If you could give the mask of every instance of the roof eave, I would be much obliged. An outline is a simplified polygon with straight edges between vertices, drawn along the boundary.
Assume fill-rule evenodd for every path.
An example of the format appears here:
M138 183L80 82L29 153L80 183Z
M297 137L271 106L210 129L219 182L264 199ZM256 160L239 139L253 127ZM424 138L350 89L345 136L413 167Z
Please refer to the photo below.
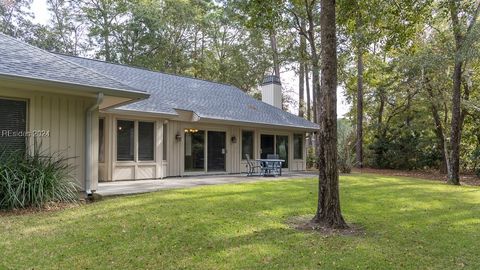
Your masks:
M112 88L73 83L55 80L49 80L40 78L23 76L12 74L4 73L0 73L0 80L16 82L32 83L33 84L45 86L55 86L60 88L67 87L73 87L77 90L87 93L92 93L92 94L101 92L107 95L118 97L126 98L130 98L133 100L139 100L146 99L150 96L147 92ZM75 94L74 92L69 94Z

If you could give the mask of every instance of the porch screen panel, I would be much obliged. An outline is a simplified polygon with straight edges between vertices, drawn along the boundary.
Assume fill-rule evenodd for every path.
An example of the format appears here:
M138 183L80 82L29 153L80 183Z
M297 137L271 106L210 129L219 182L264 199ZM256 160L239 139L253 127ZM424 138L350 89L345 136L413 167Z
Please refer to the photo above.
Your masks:
M246 158L247 153L252 160L254 157L254 151L253 147L254 141L254 135L252 131L242 131L242 154L241 159L246 159Z
M205 167L205 131L201 130L194 132L188 132L190 131L185 132L184 159L185 171L204 171Z
M303 159L303 135L301 134L294 134L293 138L294 142L294 159Z
M5 99L0 99L0 151L24 151L26 147L26 139L25 135L26 127L26 115L27 105L26 101L13 100Z
M117 161L134 161L134 121L130 121L118 120L117 123Z
M154 152L155 146L154 148L155 143L154 136L154 122L138 122L138 151L139 160L144 161L150 161L154 160Z
M167 147L167 140L168 128L167 124L163 124L163 160L166 161L167 159L167 152L168 154Z
M100 118L99 121L99 139L98 137L99 143L99 161L100 163L104 163L105 159L105 130L104 126L105 120L102 118Z
M284 136L278 135L276 137L276 153L279 157L281 159L285 160L285 161L282 166L284 168L288 168L288 136Z

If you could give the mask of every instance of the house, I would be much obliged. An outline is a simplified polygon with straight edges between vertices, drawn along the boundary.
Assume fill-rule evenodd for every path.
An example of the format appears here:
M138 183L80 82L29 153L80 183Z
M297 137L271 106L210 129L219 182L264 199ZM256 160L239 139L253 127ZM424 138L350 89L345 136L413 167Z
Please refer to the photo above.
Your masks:
M245 171L247 153L253 158L265 158L267 154L277 154L286 161L284 170L306 170L305 133L316 130L318 126L306 120L281 110L281 84L276 76L267 76L261 87L263 101L256 100L235 87L224 84L100 61L51 53L4 35L0 34L0 145L22 149L38 140L47 152L60 152L71 158L75 168L75 177L86 192L96 191L98 181L109 181L164 178L164 177L219 173L240 173Z

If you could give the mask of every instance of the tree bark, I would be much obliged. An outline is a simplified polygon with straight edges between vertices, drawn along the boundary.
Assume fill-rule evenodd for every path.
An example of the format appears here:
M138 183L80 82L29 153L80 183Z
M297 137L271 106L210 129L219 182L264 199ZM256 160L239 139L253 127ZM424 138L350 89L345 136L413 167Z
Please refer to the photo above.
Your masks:
M321 61L322 78L321 79L321 87L318 110L321 111L319 120L319 138L321 142L319 146L319 190L318 205L316 214L312 221L322 226L330 228L342 229L348 227L341 213L339 190L339 180L337 164L337 126L336 99L337 77L336 29L335 8L335 0L321 0L321 12L320 17L322 54Z
M305 54L306 42L304 35L300 35L299 57L299 107L298 116L302 118L304 117L305 111L305 102L304 98L305 86L305 70L306 58ZM302 24L304 25L304 23L302 20Z
M357 117L356 121L357 126L356 133L356 165L359 169L363 167L363 51L359 45L357 52Z
M273 65L274 71L274 75L280 78L280 70L278 56L277 42L276 37L276 33L274 29L271 29L269 33L270 38L270 42L272 53Z
M362 24L362 19L359 10L357 10L355 26L356 30L357 63L357 106L356 129L356 165L359 169L363 167L363 72L364 68L363 59L363 47Z
M304 72L305 78L306 94L307 118L310 121L312 121L311 110L311 97L310 92L309 73L309 66L307 62L305 65L305 74Z

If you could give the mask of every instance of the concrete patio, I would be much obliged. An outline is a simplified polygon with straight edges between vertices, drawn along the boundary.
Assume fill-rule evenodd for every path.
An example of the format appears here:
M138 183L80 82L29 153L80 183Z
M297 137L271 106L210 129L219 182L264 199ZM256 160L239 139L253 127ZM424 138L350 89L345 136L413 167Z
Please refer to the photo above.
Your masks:
M243 174L229 175L209 175L195 176L173 177L162 179L129 181L99 182L97 193L104 196L126 195L152 192L161 190L187 188L206 185L214 185L249 182L264 181L273 181L286 179L312 177L318 175L314 172L288 172L280 176L274 177L252 176L247 177Z

